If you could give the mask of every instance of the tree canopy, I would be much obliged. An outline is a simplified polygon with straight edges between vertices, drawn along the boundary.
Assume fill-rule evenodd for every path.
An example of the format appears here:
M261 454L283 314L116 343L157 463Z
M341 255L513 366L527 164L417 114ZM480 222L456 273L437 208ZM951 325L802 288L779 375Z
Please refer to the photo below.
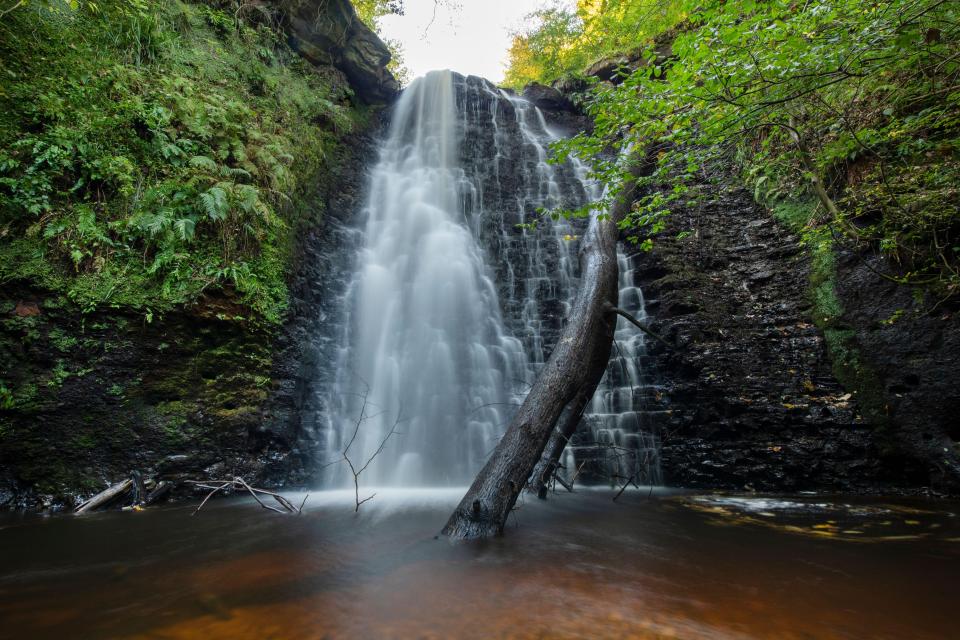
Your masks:
M732 2L702 1L693 11L680 2L660 11L654 24L673 27L655 37L644 22L619 22L617 16L638 16L652 2L579 2L576 17L559 9L539 13L540 26L520 39L511 64L512 79L549 81L604 52L645 41L636 70L624 70L616 83L598 83L584 102L597 128L558 145L559 153L602 159L611 145L665 143L657 171L649 180L670 186L650 191L622 224L648 248L673 203L692 197L687 184L709 161L721 158L738 169L759 200L775 205L779 201L814 198L820 207L801 226L880 251L900 267L894 278L905 283L932 285L941 295L952 295L960 284L960 204L956 195L960 172L958 7L940 0L895 0L879 4L850 0L823 0L799 3L782 0ZM614 187L600 207L610 204L623 171L614 161L597 161L596 176ZM608 24L609 36L594 26Z

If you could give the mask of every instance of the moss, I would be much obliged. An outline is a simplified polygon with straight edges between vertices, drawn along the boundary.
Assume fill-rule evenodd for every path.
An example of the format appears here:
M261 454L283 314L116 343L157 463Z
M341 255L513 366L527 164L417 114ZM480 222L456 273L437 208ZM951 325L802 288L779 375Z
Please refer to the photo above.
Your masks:
M860 409L871 422L884 432L888 424L883 386L875 372L866 364L862 356L855 331L844 322L844 307L837 293L837 273L835 247L833 237L828 228L816 225L814 221L815 202L785 201L777 204L773 209L774 217L800 236L810 258L810 271L809 294L812 304L812 320L823 333L833 372L838 381L847 389L855 393Z
M64 330L58 327L55 327L49 331L48 338L55 348L64 353L71 351L78 343L78 339L72 335L68 335Z
M158 411L167 417L163 422L162 429L167 444L174 447L183 445L191 441L194 433L189 427L189 423L186 417L186 404L180 402L164 403L168 406L158 407Z
M245 308L232 319L276 325L282 320L287 304L286 277L296 231L303 218L314 214L306 200L343 138L370 115L349 105L350 90L339 74L311 66L288 47L282 33L198 2L147 0L131 4L106 0L96 10L62 11L50 3L8 14L0 26L0 66L8 70L0 83L0 282L19 281L50 292L86 313L105 307L135 309L148 322L217 288L229 293Z
M776 219L785 225L793 232L797 234L802 234L811 221L811 216L814 209L810 203L793 201L780 201L773 209L773 214Z
M71 442L71 446L78 449L95 449L98 445L98 440L92 433L88 433L84 434L80 434L74 437Z

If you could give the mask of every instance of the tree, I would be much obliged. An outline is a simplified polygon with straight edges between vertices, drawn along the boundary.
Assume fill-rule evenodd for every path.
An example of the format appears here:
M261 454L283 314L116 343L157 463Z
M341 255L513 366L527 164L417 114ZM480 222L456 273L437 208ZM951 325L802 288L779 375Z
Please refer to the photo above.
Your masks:
M586 102L596 128L559 144L561 154L597 158L610 144L664 142L648 180L659 188L648 189L620 224L642 248L650 249L675 204L691 199L703 168L722 164L739 172L761 203L802 211L801 217L788 221L811 250L816 277L811 280L815 322L823 332L840 382L857 394L866 417L878 426L891 424L885 393L858 359L854 331L847 326L835 287L834 250L842 243L862 254L875 253L885 257L883 272L864 262L881 277L912 287L919 314L954 304L960 291L960 202L956 186L960 181L960 39L960 12L955 4L938 0L901 0L867 5L853 0L820 0L798 3L782 0L731 2L713 0L704 2L660 42L670 48L648 46L637 69L624 74L617 85L600 84ZM914 455L954 482L960 479L960 457L950 436L937 424L909 443ZM624 168L598 159L594 176L606 184L619 185ZM611 188L606 201L617 198L617 190Z
M564 330L550 357L490 458L480 472L443 529L444 535L459 539L475 538L501 534L518 496L524 489L552 434L556 429L567 431L579 421L603 374L608 362L617 320L618 274L617 258L618 224L632 205L636 180L648 163L631 160L626 184L609 212L593 216L580 249L581 286Z

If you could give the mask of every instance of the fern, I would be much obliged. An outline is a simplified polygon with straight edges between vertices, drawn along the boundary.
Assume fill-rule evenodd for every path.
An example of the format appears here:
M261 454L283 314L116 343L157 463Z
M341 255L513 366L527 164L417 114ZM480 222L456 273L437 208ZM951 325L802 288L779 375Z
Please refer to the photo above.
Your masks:
M227 167L223 166L220 171L221 176L225 177L249 179L251 178L251 174L246 170L241 168Z
M204 170L214 174L218 173L218 164L212 159L208 157L200 155L192 157L189 162L190 167Z
M203 210L208 218L213 221L221 221L225 219L230 209L228 199L228 195L225 189L218 185L210 188L204 193L200 194L200 199Z
M174 229L182 241L189 241L193 239L195 232L195 228L196 222L194 218L190 217L185 217L176 220L173 225Z

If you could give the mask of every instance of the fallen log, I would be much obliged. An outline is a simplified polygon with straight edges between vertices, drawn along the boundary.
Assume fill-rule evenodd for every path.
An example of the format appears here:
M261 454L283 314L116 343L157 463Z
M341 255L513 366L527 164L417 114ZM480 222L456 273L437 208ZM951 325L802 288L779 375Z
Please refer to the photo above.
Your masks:
M80 514L85 513L106 505L131 490L134 484L132 479L129 478L121 482L113 485L107 489L97 494L79 506L74 512Z
M610 310L616 308L618 293L618 271L617 258L618 222L624 218L633 203L637 180L648 164L641 161L631 164L630 178L607 216L592 218L580 250L581 286L564 330L548 361L489 459L443 528L442 534L458 540L502 534L507 519L519 494L526 486L551 437L559 425L561 433L575 427L605 370L612 346L617 315Z
M153 490L148 493L143 503L145 506L153 504L159 501L168 495L174 486L173 482L164 480L159 482Z

